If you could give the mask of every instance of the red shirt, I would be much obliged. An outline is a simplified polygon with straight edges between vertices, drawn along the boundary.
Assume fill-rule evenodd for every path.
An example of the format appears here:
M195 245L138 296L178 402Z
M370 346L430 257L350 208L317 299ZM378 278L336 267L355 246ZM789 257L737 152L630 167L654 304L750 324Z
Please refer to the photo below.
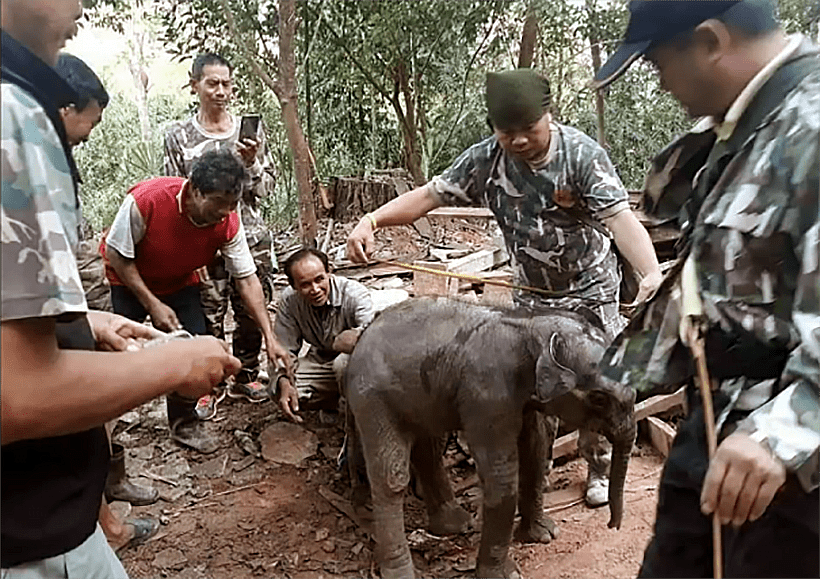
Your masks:
M187 286L199 284L199 279L196 270L203 266L211 264L219 248L235 237L239 228L239 216L234 212L217 224L205 227L196 227L180 208L180 203L177 197L185 180L179 177L160 177L139 183L129 191L144 220L146 233L136 244L136 266L148 289L156 295L166 295L174 293ZM111 285L124 285L109 262L105 259L106 275ZM105 238L99 249L105 258Z

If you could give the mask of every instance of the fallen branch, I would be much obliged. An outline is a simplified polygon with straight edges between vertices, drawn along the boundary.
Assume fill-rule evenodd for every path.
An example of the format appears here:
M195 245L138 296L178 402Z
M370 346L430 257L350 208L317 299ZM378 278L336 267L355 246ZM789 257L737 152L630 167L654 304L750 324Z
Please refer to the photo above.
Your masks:
M141 474L147 478L165 483L175 487L179 486L179 483L177 482L147 470L146 470Z

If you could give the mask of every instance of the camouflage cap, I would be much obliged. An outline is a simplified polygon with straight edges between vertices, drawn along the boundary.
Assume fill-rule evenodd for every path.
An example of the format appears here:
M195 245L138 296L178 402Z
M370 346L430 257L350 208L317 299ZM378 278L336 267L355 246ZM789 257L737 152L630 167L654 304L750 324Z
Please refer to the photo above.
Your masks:
M523 128L527 127L539 119L546 112L551 100L550 86L547 79L531 69L518 69L506 71L487 73L486 96L489 119L493 126L502 130Z

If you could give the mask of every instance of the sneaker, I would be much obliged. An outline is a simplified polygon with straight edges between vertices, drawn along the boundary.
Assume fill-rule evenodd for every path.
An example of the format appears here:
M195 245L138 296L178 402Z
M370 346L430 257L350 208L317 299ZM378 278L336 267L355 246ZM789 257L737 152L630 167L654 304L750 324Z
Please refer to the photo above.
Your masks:
M609 481L606 476L596 475L590 472L587 478L587 485L585 500L588 506L593 507L599 507L608 503L608 497Z
M216 415L217 409L217 405L220 400L218 394L213 393L200 397L197 401L194 412L199 420L212 420Z
M269 398L268 387L258 382L254 381L249 383L233 383L229 385L227 392L228 396L232 398L243 398L248 401L254 403L263 402Z

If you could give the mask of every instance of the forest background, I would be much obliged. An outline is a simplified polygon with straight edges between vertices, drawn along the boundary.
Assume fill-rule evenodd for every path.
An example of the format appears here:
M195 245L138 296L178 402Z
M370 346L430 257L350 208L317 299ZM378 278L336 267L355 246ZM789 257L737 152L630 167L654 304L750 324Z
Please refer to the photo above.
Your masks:
M335 176L363 176L389 168L405 168L419 185L442 171L467 147L492 134L485 117L484 86L486 72L528 65L546 74L551 82L555 118L578 128L603 143L628 189L640 189L650 158L693 123L669 95L661 91L655 73L644 62L632 67L621 80L599 94L589 88L590 78L619 42L628 19L627 0L85 0L82 31L65 49L87 61L101 77L112 98L98 127L75 153L83 178L82 194L85 216L96 233L109 225L131 184L162 173L163 138L168 123L192 115L197 105L187 83L192 58L204 50L220 53L234 64L234 114L259 113L263 118L277 178L276 193L263 201L264 216L275 232L290 229L306 243L315 243L317 194ZM820 3L815 0L779 0L779 15L787 30L820 38Z

